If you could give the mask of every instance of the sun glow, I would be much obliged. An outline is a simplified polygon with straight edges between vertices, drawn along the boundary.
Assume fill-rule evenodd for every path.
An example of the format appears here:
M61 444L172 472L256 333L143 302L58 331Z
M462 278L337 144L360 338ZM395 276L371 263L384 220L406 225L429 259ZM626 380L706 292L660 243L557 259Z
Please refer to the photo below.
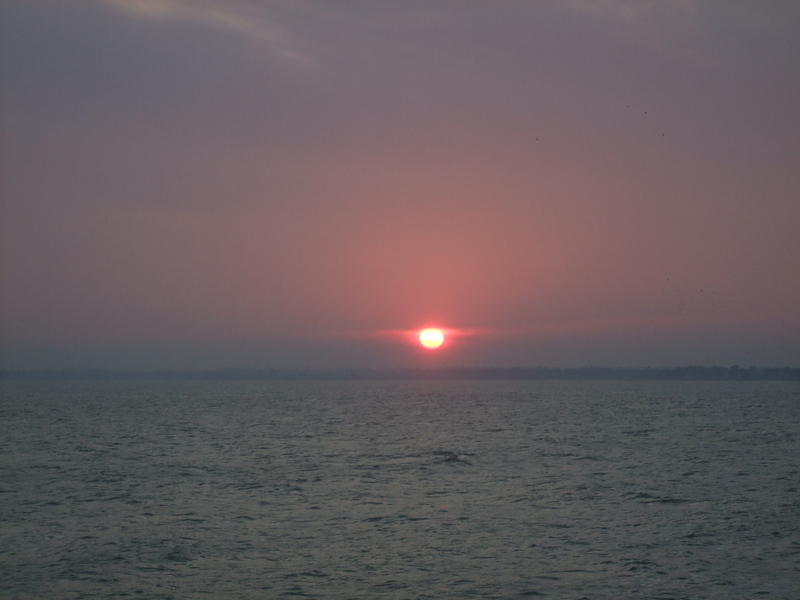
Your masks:
M444 340L444 336L441 330L432 328L423 330L420 332L419 337L420 342L425 348L434 349L442 345Z

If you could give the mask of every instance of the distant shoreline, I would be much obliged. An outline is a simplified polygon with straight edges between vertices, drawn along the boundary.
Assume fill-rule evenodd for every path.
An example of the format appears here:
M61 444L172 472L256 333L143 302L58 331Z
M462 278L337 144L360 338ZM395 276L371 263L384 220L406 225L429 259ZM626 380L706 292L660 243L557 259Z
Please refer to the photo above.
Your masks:
M345 369L244 369L232 368L201 370L169 370L135 371L96 369L36 370L18 370L0 369L0 381L257 381L345 381L482 380L571 380L644 381L800 381L800 368L790 367L771 368L741 367L735 365L731 367L722 367L628 368L594 367L572 368L451 368L429 369L418 368L378 369L355 368Z

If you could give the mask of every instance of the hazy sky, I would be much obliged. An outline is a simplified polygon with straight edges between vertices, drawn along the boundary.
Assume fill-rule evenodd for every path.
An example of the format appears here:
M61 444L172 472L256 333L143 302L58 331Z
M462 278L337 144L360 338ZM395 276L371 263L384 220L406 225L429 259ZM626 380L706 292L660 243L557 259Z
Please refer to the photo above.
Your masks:
M800 1L582 0L520 1L2 0L2 274L0 298L3 368L139 368L409 366L547 366L800 365ZM443 348L423 351L408 334L428 325L452 330Z

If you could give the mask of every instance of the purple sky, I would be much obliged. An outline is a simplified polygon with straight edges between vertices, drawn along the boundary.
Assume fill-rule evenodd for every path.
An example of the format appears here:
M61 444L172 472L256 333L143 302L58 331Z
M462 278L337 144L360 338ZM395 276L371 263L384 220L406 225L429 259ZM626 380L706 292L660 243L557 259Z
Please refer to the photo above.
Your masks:
M382 2L372 1L142 0L4 0L2 4L2 263L0 297L3 368L147 368L416 366L630 366L721 365L800 366L800 2L607 0ZM424 351L405 334L430 325L454 330L440 350Z

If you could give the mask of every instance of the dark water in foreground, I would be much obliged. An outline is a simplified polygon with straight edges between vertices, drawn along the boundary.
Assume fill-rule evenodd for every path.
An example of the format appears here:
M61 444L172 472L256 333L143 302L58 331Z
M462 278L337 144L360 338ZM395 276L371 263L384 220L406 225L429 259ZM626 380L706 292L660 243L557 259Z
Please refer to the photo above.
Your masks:
M4 384L0 391L0 508L1 512L0 595L5 598L709 598L800 598L800 384L523 382L273 383L154 383Z

